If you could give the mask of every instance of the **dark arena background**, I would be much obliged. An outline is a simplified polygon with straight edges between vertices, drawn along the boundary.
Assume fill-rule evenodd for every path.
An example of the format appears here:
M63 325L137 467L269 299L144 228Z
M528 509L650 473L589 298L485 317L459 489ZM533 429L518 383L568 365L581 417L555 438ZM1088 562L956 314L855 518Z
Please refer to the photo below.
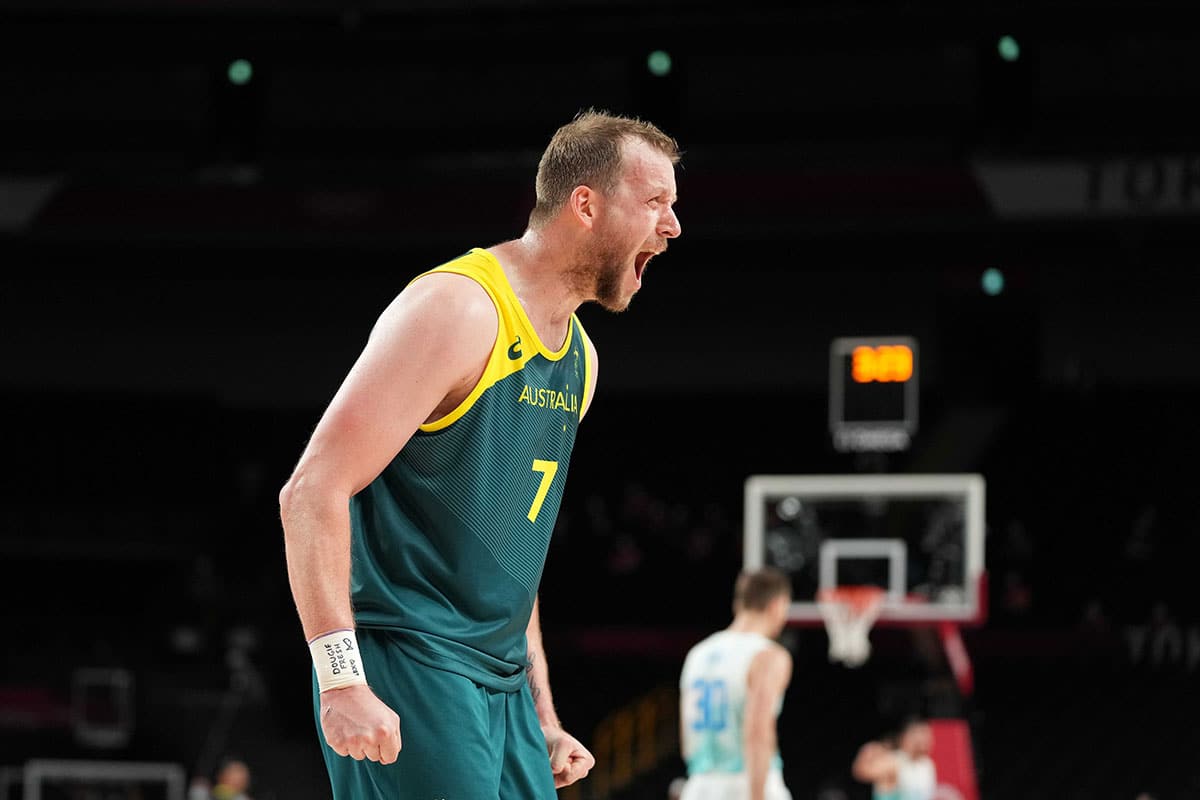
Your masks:
M329 798L311 711L309 657L288 588L277 494L380 312L414 275L460 254L522 233L541 147L578 110L592 106L653 120L685 150L677 181L683 236L658 260L627 313L579 312L602 357L599 390L579 438L540 593L551 682L560 717L598 757L597 769L563 798L661 799L684 770L677 743L679 667L689 646L729 622L731 585L744 560L744 486L751 475L981 475L987 485L982 618L960 628L970 682L928 626L878 625L864 666L832 664L819 620L784 632L796 666L778 726L785 778L797 800L870 797L850 771L857 748L911 714L964 723L969 786L938 797L1176 799L1200 797L1200 615L1195 593L1200 386L1200 38L1180 2L669 2L310 0L7 0L0 11L0 351L2 403L0 798L177 800L231 757L249 765L255 800ZM917 423L899 448L841 447L831 431L831 346L842 337L916 342Z

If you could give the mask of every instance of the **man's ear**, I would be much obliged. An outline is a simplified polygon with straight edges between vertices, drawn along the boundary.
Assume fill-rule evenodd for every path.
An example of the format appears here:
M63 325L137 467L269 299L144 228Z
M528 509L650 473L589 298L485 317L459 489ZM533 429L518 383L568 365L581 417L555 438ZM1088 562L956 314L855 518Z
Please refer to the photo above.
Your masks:
M568 200L567 206L571 212L572 216L582 225L590 231L594 225L601 201L600 194L587 185L579 185L572 192Z

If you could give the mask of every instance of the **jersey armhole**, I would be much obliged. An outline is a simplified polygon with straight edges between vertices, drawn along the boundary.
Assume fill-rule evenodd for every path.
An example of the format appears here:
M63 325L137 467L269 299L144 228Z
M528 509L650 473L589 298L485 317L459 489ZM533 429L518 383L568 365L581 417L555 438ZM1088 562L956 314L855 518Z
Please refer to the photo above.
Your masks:
M584 346L584 389L583 402L580 407L579 421L581 421L590 409L595 393L595 387L591 385L595 371L593 361L594 345L577 316L573 315L575 324L578 328L579 334Z
M495 382L493 367L502 344L501 330L502 324L502 316L499 302L492 290L476 276L467 271L451 267L442 267L417 275L410 284L432 274L456 274L470 279L486 293L493 306L496 316L495 339L481 375L466 397L452 411L432 422L420 424L418 431L424 433L435 433L446 429L468 412L485 390Z

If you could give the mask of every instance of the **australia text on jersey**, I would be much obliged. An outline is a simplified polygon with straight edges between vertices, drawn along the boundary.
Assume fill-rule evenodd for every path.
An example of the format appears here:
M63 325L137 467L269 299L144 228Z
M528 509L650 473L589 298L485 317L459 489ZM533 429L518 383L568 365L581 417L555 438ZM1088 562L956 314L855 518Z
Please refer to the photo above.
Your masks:
M577 394L569 392L569 386L566 392L552 389L531 387L525 384L516 402L525 403L535 407L562 411L573 414L578 414L579 408L579 399Z

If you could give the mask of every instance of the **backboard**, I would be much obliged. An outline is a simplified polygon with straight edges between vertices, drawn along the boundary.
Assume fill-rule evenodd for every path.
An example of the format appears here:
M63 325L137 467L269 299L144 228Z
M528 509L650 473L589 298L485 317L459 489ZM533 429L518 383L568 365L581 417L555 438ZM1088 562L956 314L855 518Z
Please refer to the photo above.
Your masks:
M753 475L745 483L743 564L747 568L771 565L791 575L793 587L792 622L818 624L823 620L816 599L819 590L848 585L875 585L887 592L878 622L904 625L944 622L979 624L985 617L984 588L985 481L976 474L874 475Z
M71 800L95 797L107 800L185 800L185 775L182 766L173 763L42 759L34 759L26 762L23 772L23 800Z

